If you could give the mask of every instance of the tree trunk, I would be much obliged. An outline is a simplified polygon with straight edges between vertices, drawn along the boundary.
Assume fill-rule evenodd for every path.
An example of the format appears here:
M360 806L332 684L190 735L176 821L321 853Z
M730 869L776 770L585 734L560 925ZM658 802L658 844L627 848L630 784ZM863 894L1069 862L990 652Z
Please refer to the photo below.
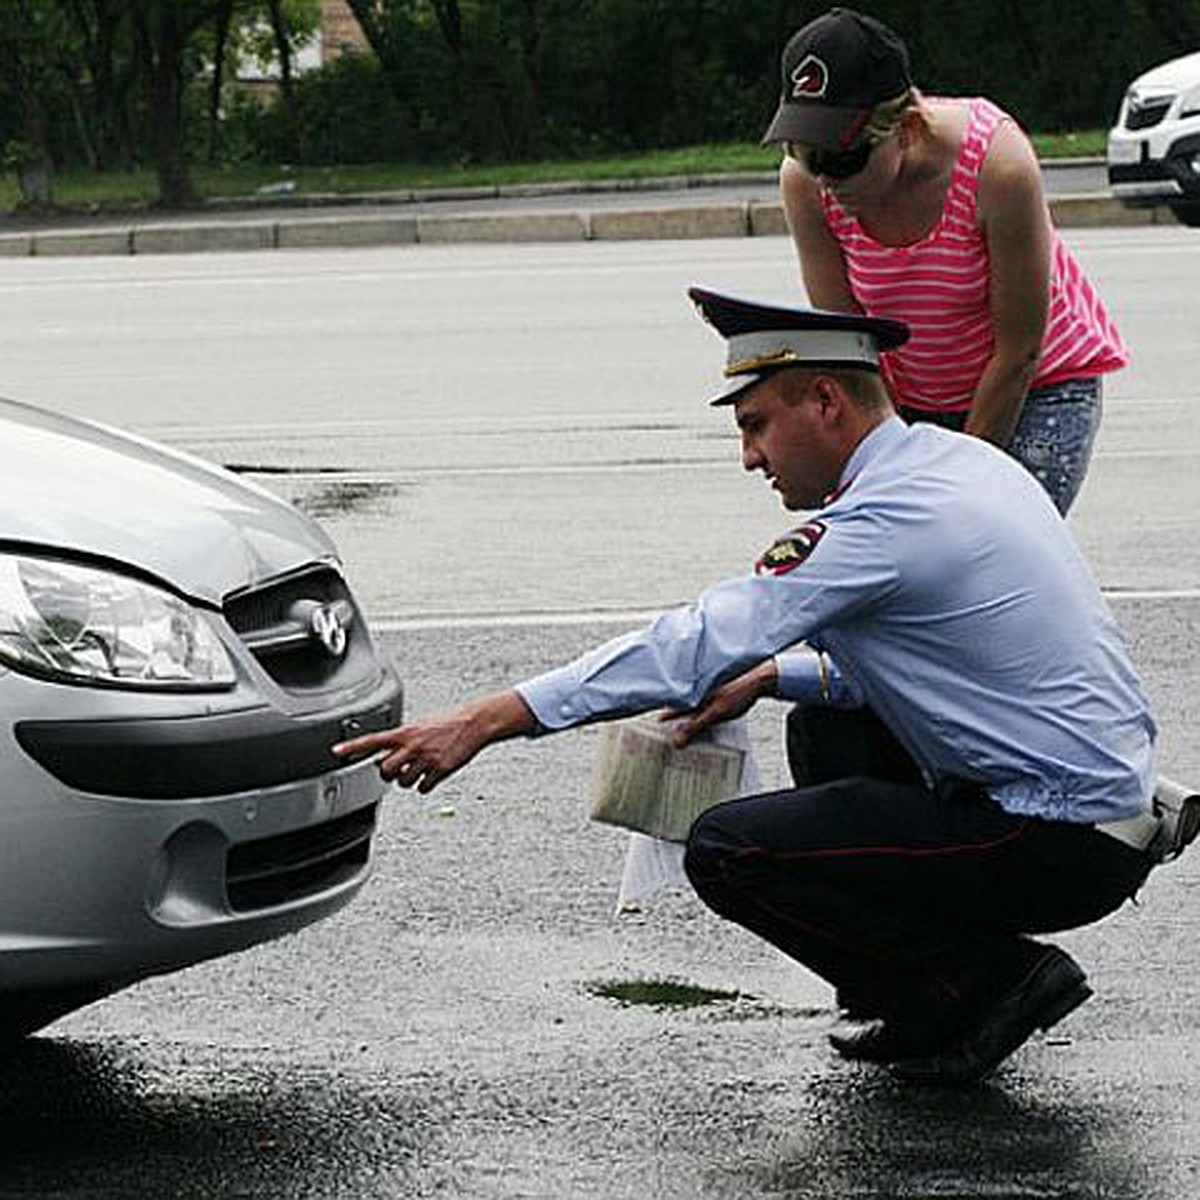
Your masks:
M159 187L159 205L169 209L190 207L196 203L196 196L181 145L182 86L184 38L173 4L167 3L156 9L158 19L151 22L142 8L135 15L136 39L147 85L150 114L150 137Z
M70 88L71 112L80 153L89 169L95 172L102 164L94 140L91 134L85 112L85 101L81 95L79 86L72 81Z
M219 148L219 133L221 98L224 79L224 69L233 9L233 0L222 0L216 18L216 40L213 65L213 72L210 84L208 111L208 156L210 163L217 160Z
M540 0L524 0L522 8L522 36L523 68L527 86L526 129L524 144L521 148L524 153L537 153L541 118L543 73L543 49L544 33Z
M39 211L48 209L52 202L53 165L47 142L48 125L44 108L38 95L31 90L23 93L21 99L23 114L22 128L26 154L16 167L23 207Z
M286 124L289 152L298 161L304 161L304 138L296 107L292 70L292 49L280 0L269 0L269 16L272 27L280 69L280 86L281 102Z
M69 0L67 12L79 41L84 71L69 69L73 102L76 113L77 135L86 158L98 170L128 165L132 160L132 132L128 112L128 80L130 68L126 61L124 72L118 71L115 47L122 34L129 32L121 13L115 10L110 0ZM121 87L117 81L123 77L126 83Z

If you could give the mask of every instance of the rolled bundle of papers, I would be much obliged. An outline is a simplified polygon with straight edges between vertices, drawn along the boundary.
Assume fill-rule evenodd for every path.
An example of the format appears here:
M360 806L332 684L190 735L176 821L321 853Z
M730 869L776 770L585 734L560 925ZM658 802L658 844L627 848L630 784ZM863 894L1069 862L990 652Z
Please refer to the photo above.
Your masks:
M589 815L592 820L638 831L666 841L684 842L695 818L707 808L738 795L744 756L742 749L698 739L680 750L671 742L671 726L654 719L642 719L606 725L602 731L600 750L593 775Z

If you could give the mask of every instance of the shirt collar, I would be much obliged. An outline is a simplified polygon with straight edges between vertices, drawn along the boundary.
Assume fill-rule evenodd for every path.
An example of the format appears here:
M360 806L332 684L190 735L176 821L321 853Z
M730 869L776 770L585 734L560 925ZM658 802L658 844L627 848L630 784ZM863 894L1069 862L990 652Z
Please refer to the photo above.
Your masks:
M905 437L908 427L898 415L891 415L871 430L858 444L846 462L839 477L839 481L836 494L843 492L861 471Z

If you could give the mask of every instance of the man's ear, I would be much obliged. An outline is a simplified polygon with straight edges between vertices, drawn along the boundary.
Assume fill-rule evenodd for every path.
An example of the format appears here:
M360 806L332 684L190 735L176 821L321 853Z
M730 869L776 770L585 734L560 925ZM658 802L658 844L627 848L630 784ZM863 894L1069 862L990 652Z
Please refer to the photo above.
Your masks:
M839 388L830 377L822 375L816 378L813 384L813 392L818 402L819 409L823 416L839 414L843 397Z

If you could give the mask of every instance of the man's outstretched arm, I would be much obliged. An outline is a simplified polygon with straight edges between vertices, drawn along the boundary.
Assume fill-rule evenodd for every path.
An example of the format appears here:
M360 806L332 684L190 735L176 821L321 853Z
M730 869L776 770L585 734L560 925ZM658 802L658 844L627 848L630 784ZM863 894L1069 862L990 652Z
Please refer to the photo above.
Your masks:
M339 757L350 758L383 751L378 764L381 776L406 788L416 787L419 792L426 794L490 744L520 735L533 733L539 727L534 714L516 690L505 690L466 704L455 710L391 729L365 735L336 744L331 750Z

